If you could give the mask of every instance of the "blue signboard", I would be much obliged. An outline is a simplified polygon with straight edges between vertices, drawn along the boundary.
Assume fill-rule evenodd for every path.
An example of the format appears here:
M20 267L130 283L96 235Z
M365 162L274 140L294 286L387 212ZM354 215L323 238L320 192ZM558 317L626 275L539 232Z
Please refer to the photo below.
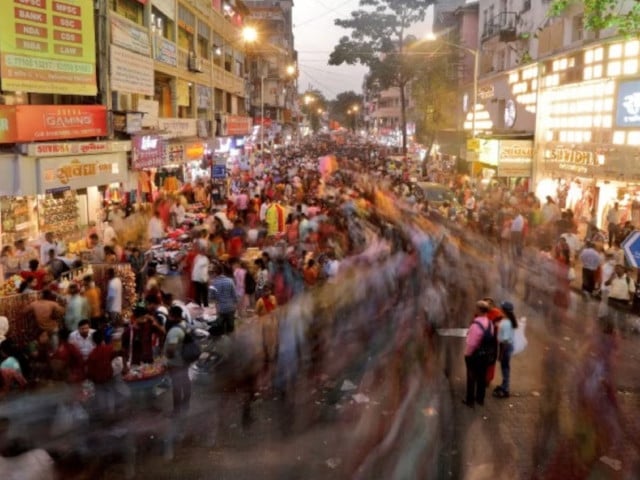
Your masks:
M619 83L616 101L616 127L640 127L640 80L633 80Z
M627 236L627 238L622 242L621 246L625 254L627 261L635 268L639 268L640 262L640 231L636 230Z
M212 178L221 179L226 178L226 167L223 165L214 165L212 168Z

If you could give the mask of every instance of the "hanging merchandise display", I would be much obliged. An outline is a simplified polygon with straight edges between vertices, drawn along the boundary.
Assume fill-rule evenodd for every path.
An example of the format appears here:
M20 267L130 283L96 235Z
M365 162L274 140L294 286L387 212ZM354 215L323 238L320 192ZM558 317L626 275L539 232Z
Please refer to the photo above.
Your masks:
M0 200L0 216L2 228L1 229L2 234L1 239L2 245L13 244L16 240L21 239L29 240L34 239L37 235L36 197L2 197Z
M40 214L39 216L41 232L52 232L61 235L74 231L78 226L78 205L76 195L74 191L68 191L61 197L55 197L52 195L47 195L40 200Z

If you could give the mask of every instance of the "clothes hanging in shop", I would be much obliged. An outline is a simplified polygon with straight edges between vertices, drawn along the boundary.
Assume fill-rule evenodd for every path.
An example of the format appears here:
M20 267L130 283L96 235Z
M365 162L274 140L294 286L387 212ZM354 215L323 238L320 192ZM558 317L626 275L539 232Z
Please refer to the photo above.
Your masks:
M172 178L174 179L169 181L169 186L175 186L175 182L184 183L184 178L183 169L180 167L176 167L174 168L162 168L157 171L154 179L154 183L157 188L164 188L165 180ZM177 187L175 190L171 190L173 191L177 190Z

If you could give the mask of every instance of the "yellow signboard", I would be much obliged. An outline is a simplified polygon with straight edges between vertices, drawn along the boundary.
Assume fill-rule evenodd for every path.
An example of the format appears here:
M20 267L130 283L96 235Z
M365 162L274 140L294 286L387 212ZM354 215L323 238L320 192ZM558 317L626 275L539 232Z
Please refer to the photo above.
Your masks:
M0 80L2 89L6 91L22 91L40 93L67 94L92 96L97 93L96 86L95 45L93 11L93 0L3 0L4 11L0 16Z
M469 138L471 139L467 139L467 141L466 146L468 151L475 152L479 152L480 148L480 139L476 138Z

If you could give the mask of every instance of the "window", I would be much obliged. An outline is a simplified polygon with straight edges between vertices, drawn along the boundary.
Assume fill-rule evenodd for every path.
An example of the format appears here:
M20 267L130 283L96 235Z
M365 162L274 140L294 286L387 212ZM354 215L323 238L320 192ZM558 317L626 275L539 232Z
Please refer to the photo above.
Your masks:
M182 5L179 5L178 10L178 46L186 50L194 50L194 40L195 24L196 22L194 14Z
M576 15L572 18L572 42L582 41L584 36L583 21L583 15L582 14Z
M161 11L154 7L152 9L150 26L153 33L161 36L168 40L173 41L175 40L175 29L174 22L168 17L161 12Z
M203 58L209 58L210 33L210 29L208 25L200 20L199 19L197 24L198 28L197 53Z
M112 10L126 18L138 24L143 24L143 19L144 7L141 3L136 0L112 0Z

